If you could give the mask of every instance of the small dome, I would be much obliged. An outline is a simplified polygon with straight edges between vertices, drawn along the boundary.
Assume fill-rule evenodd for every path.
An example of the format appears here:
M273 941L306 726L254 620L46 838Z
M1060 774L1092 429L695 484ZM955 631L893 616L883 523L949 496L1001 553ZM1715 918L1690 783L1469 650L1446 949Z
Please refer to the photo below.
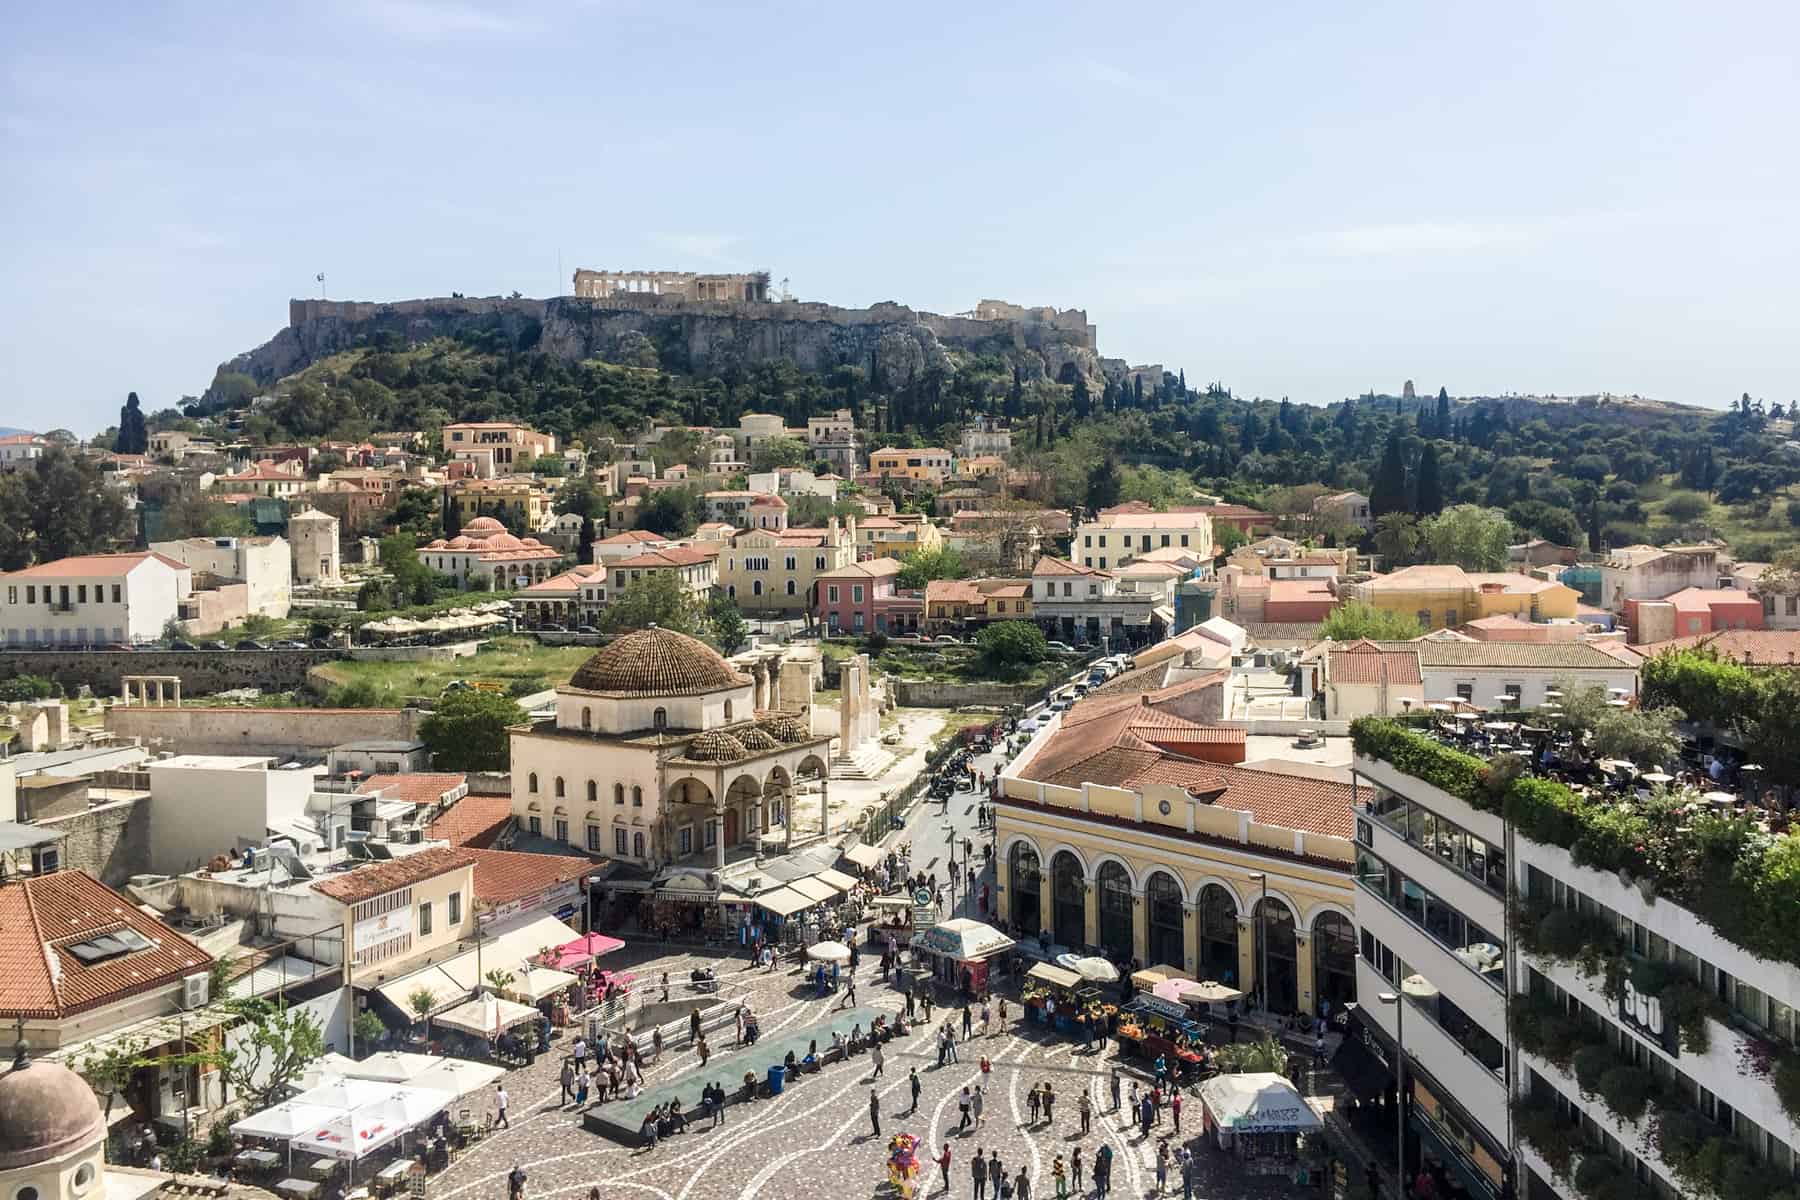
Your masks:
M748 752L742 742L732 735L720 730L714 730L702 734L688 745L683 756L693 762L735 762L748 756Z
M794 744L808 740L808 733L796 718L789 716L783 716L768 721L762 728L777 741L788 744Z
M68 1155L105 1138L106 1127L98 1100L88 1085L74 1072L58 1064L36 1061L13 1066L0 1077L0 1172L27 1168Z
M492 517L482 516L469 521L462 526L462 531L472 535L486 535L494 533L505 533L505 527L500 521Z
M735 735L744 747L750 752L759 753L777 749L780 743L772 736L760 728L754 726Z
M751 681L734 671L714 649L693 637L653 627L623 635L596 653L573 674L569 685L582 690L643 697L693 695L744 686Z

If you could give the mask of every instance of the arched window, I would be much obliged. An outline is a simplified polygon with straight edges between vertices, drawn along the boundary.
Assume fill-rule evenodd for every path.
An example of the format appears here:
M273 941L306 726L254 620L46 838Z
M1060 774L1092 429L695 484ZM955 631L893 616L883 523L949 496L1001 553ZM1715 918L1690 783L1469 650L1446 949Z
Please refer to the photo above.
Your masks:
M536 772L531 772L528 776L528 792L535 795L538 791L538 778Z
M588 706L583 706L581 713L581 729L588 730L592 728L592 721L591 708Z
M643 858L645 854L645 849L644 836L642 832L635 832L632 836L632 843L633 847L632 852L634 857Z
M1029 935L1036 935L1041 924L1040 897L1041 893L1040 860L1035 848L1025 841L1019 841L1009 850L1007 894L1010 899L1010 919Z
M1126 961L1134 958L1133 931L1133 900L1131 879L1125 868L1116 862L1109 861L1101 865L1097 873L1099 893L1098 912L1098 930L1100 945L1114 961Z
M1085 942L1085 896L1087 886L1082 865L1075 855L1065 850L1057 853L1052 860L1051 873L1053 900L1052 913L1053 917L1052 934L1057 943L1070 948L1081 947Z
M587 802L591 804L596 802L597 798L597 783L593 780L588 780L586 786L586 796Z
M615 782L614 789L614 799L616 805L623 805L625 801L625 789L622 783Z
M1200 978L1220 981L1236 987L1238 958L1238 917L1235 897L1225 888L1216 884L1208 884L1201 889L1198 899L1199 953Z
M793 579L786 580L786 594L793 597L796 593L796 583Z
M733 704L731 700L727 699L724 703L723 709L724 719L729 722L733 717Z
M1184 920L1181 886L1168 872L1158 871L1150 877L1145 889L1147 956L1149 962L1181 965L1185 957L1183 940Z
M659 731L666 729L668 722L668 717L667 708L659 707L653 711L653 729Z
M1267 978L1260 981L1266 1008L1271 1012L1294 1013L1298 1003L1297 948L1296 930L1293 911L1278 898L1258 899L1253 921L1258 972L1262 971L1266 958Z
M642 787L634 785L632 789L632 805L635 807L642 807Z
M1329 999L1335 1010L1356 999L1355 962L1357 947L1355 930L1349 921L1340 914L1328 910L1317 914L1312 923L1312 945L1314 957L1315 991L1319 999Z
M556 797L561 798L565 796L565 785L563 777L557 776L554 780L554 793Z

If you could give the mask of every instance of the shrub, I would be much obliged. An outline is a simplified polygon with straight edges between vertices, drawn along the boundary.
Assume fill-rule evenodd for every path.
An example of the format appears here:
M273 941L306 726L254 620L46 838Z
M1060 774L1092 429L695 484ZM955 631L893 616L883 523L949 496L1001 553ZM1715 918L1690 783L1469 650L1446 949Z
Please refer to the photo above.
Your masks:
M1598 1093L1602 1076L1617 1060L1611 1048L1602 1043L1589 1042L1576 1050L1571 1059L1571 1068L1584 1096L1592 1096Z
M1386 762L1405 773L1430 784L1479 808L1491 810L1495 807L1481 783L1488 765L1478 758L1441 745L1406 728L1402 723L1380 718L1362 718L1352 722L1351 735L1356 753Z
M1646 1071L1638 1067L1620 1063L1609 1068L1600 1076L1598 1091L1608 1108L1617 1116L1634 1124L1643 1117L1655 1085L1652 1076Z
M1579 1141L1579 1128L1562 1120L1553 1106L1524 1098L1517 1098L1512 1105L1514 1128L1519 1138L1532 1146L1551 1168L1557 1179L1566 1179Z
M61 695L61 689L53 680L37 675L21 674L0 682L0 702L21 702L47 699Z

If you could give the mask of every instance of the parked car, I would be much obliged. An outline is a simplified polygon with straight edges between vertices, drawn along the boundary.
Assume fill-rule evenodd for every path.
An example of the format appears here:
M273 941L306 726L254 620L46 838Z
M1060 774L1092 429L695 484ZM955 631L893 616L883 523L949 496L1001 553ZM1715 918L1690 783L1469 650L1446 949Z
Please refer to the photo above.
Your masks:
M209 650L229 650L231 647L225 642L218 640L211 640L201 643L201 648Z
M289 650L303 650L308 648L304 641L294 640L284 640L273 643L275 648Z
M1052 640L1046 643L1047 649L1058 654L1074 654L1073 648L1064 642Z
M582 625L576 628L577 634L592 635L596 635L600 632L596 627L589 625Z
M964 644L961 638L949 634L941 634L935 639L938 644L959 645Z
M169 644L169 649L179 651L194 651L200 648L191 642L183 639L174 639Z
M268 641L253 639L245 639L240 642L238 648L241 649L264 651L271 649L271 645Z

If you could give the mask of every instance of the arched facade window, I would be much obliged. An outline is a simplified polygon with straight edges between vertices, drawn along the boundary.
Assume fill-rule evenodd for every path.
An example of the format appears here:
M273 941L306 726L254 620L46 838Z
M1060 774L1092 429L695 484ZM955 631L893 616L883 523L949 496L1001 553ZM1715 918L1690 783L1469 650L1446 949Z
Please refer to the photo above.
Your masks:
M634 857L641 858L645 857L645 847L644 836L642 832L635 832L632 836L632 852Z
M563 777L557 776L554 780L554 797L561 798L565 796L565 783Z
M1198 900L1199 972L1200 978L1220 981L1234 987L1238 986L1238 926L1236 901L1227 889L1217 884L1208 884L1201 889Z
M1343 915L1327 910L1315 917L1311 928L1316 997L1321 1000L1330 1000L1333 1012L1356 1000L1355 961L1357 954L1357 942L1354 927Z
M1168 964L1179 966L1184 965L1182 887L1168 872L1159 871L1152 875L1146 885L1144 899L1147 911L1147 959L1150 964Z
M591 804L596 802L597 798L597 783L590 779L586 785L586 801Z
M591 707L587 706L583 706L581 713L581 729L588 730L592 728L592 720Z
M623 783L615 782L614 787L614 800L616 805L623 805L625 802L625 791Z
M1255 925L1257 965L1258 972L1265 970L1265 949L1267 978L1260 983L1269 1010L1284 1013L1295 1012L1298 1002L1297 943L1294 914L1285 903L1273 896L1257 901Z
M528 774L528 793L535 794L539 791L538 776L534 771Z
M733 702L727 698L723 705L723 711L724 719L729 722L733 719Z
M643 802L642 797L643 795L641 786L635 786L631 789L632 799L632 805L635 807L641 807Z
M1027 935L1035 936L1041 925L1041 873L1040 860L1036 850L1028 843L1022 841L1014 844L1009 852L1007 886L1010 919Z
M1085 943L1085 897L1086 887L1083 867L1075 855L1067 851L1061 851L1054 858L1052 864L1053 922L1051 931L1056 942L1067 947L1079 947Z
M1119 862L1109 861L1101 865L1097 873L1099 926L1098 931L1100 947L1108 957L1117 961L1129 961L1133 956L1132 886L1129 874Z
M667 709L663 707L657 707L653 713L653 729L659 731L666 729L668 724L668 716Z

